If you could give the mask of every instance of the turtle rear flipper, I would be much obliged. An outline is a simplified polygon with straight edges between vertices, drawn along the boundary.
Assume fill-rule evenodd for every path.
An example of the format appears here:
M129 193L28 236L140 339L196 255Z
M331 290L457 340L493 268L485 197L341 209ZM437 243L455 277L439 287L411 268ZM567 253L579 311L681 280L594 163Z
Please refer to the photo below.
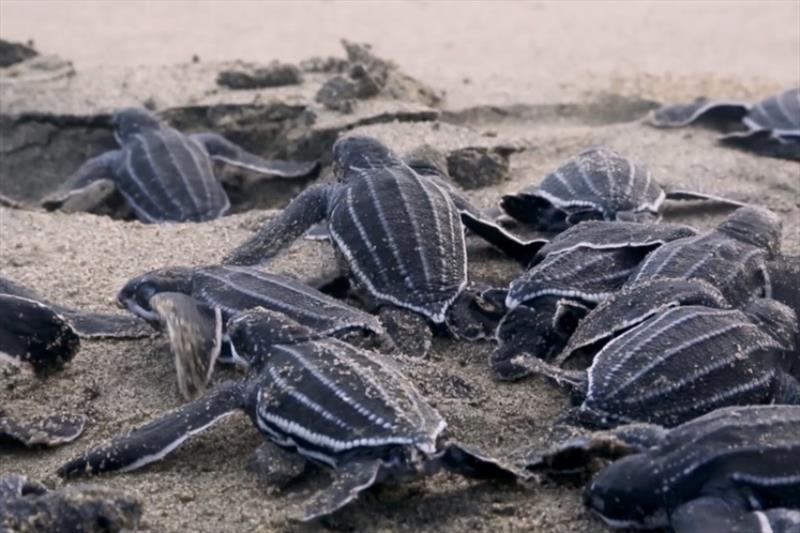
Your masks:
M701 97L688 104L665 105L651 112L646 121L653 126L665 128L682 127L699 121L705 123L713 124L726 123L739 123L749 111L751 107L750 103L735 101L711 101Z
M192 436L200 433L236 410L242 408L244 403L245 389L242 383L229 381L219 385L200 398L168 413L128 433L113 439L103 446L93 449L61 466L58 470L58 474L65 478L110 471L132 471L164 458Z
M203 392L209 382L222 347L222 317L220 308L210 309L200 304L193 298L181 293L165 293L157 294L150 299L151 308L157 312L168 333L170 344L175 360L179 390L186 399L193 399Z
M212 159L234 166L249 170L273 177L284 178L301 178L310 176L318 167L317 162L300 162L277 160L266 160L247 151L218 134L208 132L189 136L205 147Z
M309 500L300 519L302 521L309 521L332 514L357 498L359 494L377 482L381 470L382 462L378 459L369 461L347 462L336 469L334 479L330 486L320 491Z
M136 317L106 313L86 312L63 309L62 312L80 337L89 338L141 338L151 336L154 329L144 321Z
M696 533L708 531L724 531L732 533L747 533L761 531L781 532L790 533L800 531L800 510L784 508L777 508L760 511L748 511L736 499L732 502L718 496L707 496L686 503L678 507L670 516L670 522L675 533Z
M527 240L520 239L507 231L499 225L489 220L466 211L461 211L461 220L465 227L497 248L510 257L525 265L529 264L536 254L548 241L543 239Z
M39 420L22 422L11 419L0 413L0 439L8 439L30 448L37 446L54 447L71 442L81 435L85 427L86 417L82 415L55 415Z

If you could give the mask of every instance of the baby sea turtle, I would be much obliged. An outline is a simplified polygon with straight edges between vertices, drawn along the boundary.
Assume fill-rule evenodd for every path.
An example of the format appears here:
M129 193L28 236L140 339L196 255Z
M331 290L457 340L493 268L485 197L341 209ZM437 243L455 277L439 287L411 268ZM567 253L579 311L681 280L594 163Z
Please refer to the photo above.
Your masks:
M259 307L281 313L322 335L336 337L346 341L379 344L386 339L384 330L377 318L322 293L291 277L263 272L254 268L224 265L191 268L177 267L158 269L133 278L122 289L118 295L118 302L136 315L160 327L162 323L166 326L175 360L180 391L188 399L195 397L204 390L217 359L224 362L243 362L231 344L225 324L243 311Z
M769 97L753 105L747 102L735 101L712 101L705 98L699 98L688 104L666 105L652 112L647 119L650 124L657 127L682 127L697 122L722 124L731 122L740 124L745 130L726 134L719 139L721 143L747 149L766 155L796 160L800 160L800 88L793 88Z
M151 332L146 323L139 319L124 315L76 310L60 305L51 303L33 290L5 277L0 276L0 298L7 296L6 302L25 300L39 304L28 308L37 316L42 317L46 315L50 317L41 319L51 323L57 320L64 323L80 337L87 338L137 338L149 336ZM11 313L11 309L5 310L0 305L0 313ZM47 331L52 326L44 326L39 332ZM4 325L9 326L8 322L4 320Z
M583 220L597 219L609 220L647 221L656 218L665 200L709 200L741 206L741 202L700 193L680 190L667 190L652 179L650 171L643 166L635 163L612 150L600 147L585 150L555 170L549 173L539 185L526 188L516 194L503 196L500 206L510 217L543 231L561 231Z
M510 360L521 352L547 359L561 350L578 322L590 309L620 288L643 259L653 250L666 243L697 234L694 229L683 225L608 221L586 221L569 228L540 249L534 257L529 269L511 283L505 302L508 312L499 324L496 334L499 344L491 358L492 369L503 379L517 379L525 376L525 370L511 364Z
M93 533L137 530L142 512L142 504L134 497L118 489L93 485L79 485L50 490L41 484L29 481L26 476L13 473L0 476L0 531L27 533L46 531L54 533L66 533L70 532Z
M605 427L632 422L650 422L671 427L720 407L733 405L779 403L800 404L800 385L780 364L784 352L793 351L797 318L791 309L771 299L754 299L745 310L721 309L699 305L687 305L669 308L612 339L594 357L592 365L585 371L570 371L551 366L540 359L523 355L515 358L512 362L549 377L572 392L581 403L575 414L582 423Z
M0 362L8 362L15 365L20 363L29 364L38 375L45 375L61 367L78 352L80 344L79 337L66 320L51 308L35 301L8 294L0 294ZM46 446L53 447L70 442L82 434L86 419L81 415L55 415L42 419L13 419L0 408L0 440L9 440L28 447Z
M332 338L325 338L282 315L259 309L237 315L226 326L237 352L251 362L249 377L243 382L227 382L212 389L202 397L69 462L59 469L59 475L69 476L106 471L129 471L161 459L190 437L238 409L247 412L256 428L269 440L283 448L294 451L312 462L331 468L336 478L330 487L313 497L306 507L302 519L308 520L332 513L357 497L360 492L379 482L431 473L442 467L475 477L514 478L514 474L495 461L444 438L446 423L435 409L429 405L411 382L387 358Z
M586 489L584 500L587 506L612 527L656 528L669 526L678 533L693 531L733 531L741 533L756 531L796 531L800 526L800 406L772 405L722 408L666 432L641 451L613 463L597 475Z
M106 201L114 191L118 191L139 220L150 223L173 221L201 221L210 220L226 214L230 206L229 199L215 175L212 162L217 161L273 177L292 178L307 176L316 169L316 163L307 163L265 160L246 151L217 134L205 133L186 135L164 124L144 108L127 108L116 112L113 117L116 139L120 145L119 149L104 153L87 161L64 183L60 190L44 201L43 205L49 209L61 208L69 211L88 210Z
M492 336L496 321L483 325L484 309L492 306L483 301L478 290L468 286L466 247L460 215L465 209L459 207L452 192L437 179L418 174L393 152L373 138L353 136L338 141L334 147L334 166L339 183L312 186L299 195L274 219L270 221L254 236L231 253L224 262L236 264L252 264L268 260L305 232L312 225L326 218L333 244L344 260L362 298L368 307L379 309L384 324L388 329L416 331L418 336L427 331L426 320L459 338L472 339ZM421 352L426 350L430 343L427 339Z

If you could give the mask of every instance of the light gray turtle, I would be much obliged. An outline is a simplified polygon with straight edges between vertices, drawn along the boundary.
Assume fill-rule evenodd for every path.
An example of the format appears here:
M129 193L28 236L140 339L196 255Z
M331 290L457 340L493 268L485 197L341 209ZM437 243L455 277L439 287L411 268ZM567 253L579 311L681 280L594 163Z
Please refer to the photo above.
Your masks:
M720 407L735 405L777 403L800 404L800 383L782 367L782 355L794 350L795 331L798 326L797 318L791 309L771 299L754 299L745 310L721 309L699 305L686 305L668 308L611 340L595 356L589 370L565 370L548 364L538 358L521 354L511 362L527 367L531 372L547 376L571 391L580 405L574 414L581 423L604 427L633 422L649 422L671 427Z
M593 307L617 291L645 257L655 249L669 242L697 234L695 229L683 225L608 221L586 221L567 229L538 251L527 270L511 283L505 301L508 312L499 324L496 335L499 345L490 358L492 369L503 379L517 379L526 376L525 370L512 364L509 360L523 352L547 360L562 349L578 322Z
M234 317L245 311L259 307L281 313L323 335L335 337L355 344L389 347L391 343L377 318L329 296L289 276L266 273L254 268L224 265L197 267L174 267L158 269L130 279L117 295L119 303L136 315L167 331L175 358L179 389L186 399L192 399L203 391L211 376L215 362L244 363L233 348L225 325Z
M83 338L137 338L149 336L152 332L145 321L125 315L110 313L103 313L72 309L68 307L52 303L31 289L20 284L8 278L0 276L0 298L7 296L9 301L27 300L39 304L37 314L41 313L59 317L58 320L65 322L76 335ZM51 317L48 321L55 321Z
M430 474L443 467L469 476L514 479L516 474L496 461L446 438L444 420L391 361L377 353L361 349L335 339L322 337L282 315L259 309L242 313L228 322L227 329L237 352L251 362L251 370L246 381L222 383L202 397L69 462L58 470L65 477L107 471L130 471L163 458L187 439L237 410L244 410L264 437L283 448L294 451L313 463L329 468L335 477L330 486L311 498L300 519L309 520L335 512L376 483Z
M654 181L649 170L610 149L600 147L587 149L547 175L539 185L526 188L515 194L502 196L501 209L516 220L543 231L561 231L581 221L595 219L608 220L648 221L657 218L665 200L709 200L741 207L741 202L712 195L676 189L666 189Z
M46 531L52 533L107 533L137 530L142 513L142 504L133 496L118 489L93 485L81 485L49 490L41 484L29 481L26 476L12 473L0 476L0 530L9 532L30 533Z
M490 300L484 298L484 289L468 285L466 247L461 217L468 209L441 180L418 174L399 157L375 139L352 136L338 141L334 147L334 166L339 183L312 186L295 198L278 216L267 223L251 238L228 255L224 262L235 264L253 264L269 260L316 223L327 220L332 242L341 257L362 301L369 307L378 310L387 329L413 330L423 339L430 336L426 321L458 338L473 339L490 337L501 313Z
M144 108L127 108L116 112L113 117L115 136L120 145L119 149L104 153L89 160L70 176L59 190L44 201L43 205L48 209L60 208L67 211L94 210L118 192L139 220L150 223L212 220L227 213L231 203L214 173L213 163L218 162L243 168L271 177L288 178L307 177L316 170L317 164L263 159L246 151L219 135L212 133L184 134L166 125Z
M700 98L688 104L667 105L653 111L648 117L648 122L653 126L666 128L687 126L694 123L702 123L722 126L733 123L739 126L739 130L720 137L720 143L754 151L763 155L800 161L800 88L793 88L769 97L755 104L749 102L720 100L716 101Z

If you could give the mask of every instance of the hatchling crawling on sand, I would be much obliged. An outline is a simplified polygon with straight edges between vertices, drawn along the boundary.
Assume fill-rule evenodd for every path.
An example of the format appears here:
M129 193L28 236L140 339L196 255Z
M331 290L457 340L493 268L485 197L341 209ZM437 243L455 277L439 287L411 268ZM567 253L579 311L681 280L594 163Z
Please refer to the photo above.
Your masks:
M665 200L710 200L737 206L744 205L737 201L697 192L666 189L654 181L649 170L612 150L603 147L587 149L547 175L538 186L528 187L515 194L503 196L501 203L502 210L514 219L543 231L561 231L583 220L614 220L645 221L657 218Z
M489 298L485 298L485 289L468 284L466 247L461 214L478 212L434 176L418 173L384 145L372 138L352 136L341 139L334 146L334 168L340 182L329 185L316 185L308 188L298 196L275 218L266 223L253 237L233 251L224 261L233 264L253 264L266 261L299 237L313 224L326 220L333 245L340 254L361 299L369 307L378 309L387 330L414 330L422 340L431 335L426 322L459 338L470 340L491 337L502 310ZM491 222L482 221L500 234L502 230ZM430 343L429 337L425 342L425 352Z
M493 460L445 438L446 423L409 380L383 356L319 334L275 312L258 309L239 314L228 322L227 330L236 351L251 363L247 380L220 384L198 399L69 462L58 469L61 476L71 476L97 472L134 470L166 456L188 438L238 409L247 412L256 428L269 440L283 448L294 451L310 461L330 468L334 476L333 484L309 500L301 519L308 520L332 513L357 497L360 492L379 482L404 479L434 472L442 467L474 477L515 479L515 473Z
M800 88L793 88L769 97L755 104L747 102L728 100L717 101L699 98L688 104L666 105L652 112L647 119L650 124L657 127L681 127L696 123L707 123L722 126L733 123L739 126L737 131L730 132L718 139L723 144L753 151L763 155L800 161Z
M593 307L619 289L642 260L656 248L674 240L695 235L697 230L684 225L609 221L586 221L569 228L540 249L524 272L511 283L505 299L505 305L508 311L499 324L496 335L499 345L491 357L492 369L506 380L525 376L525 370L510 363L511 359L523 352L548 360L563 348L579 320Z
M225 265L198 267L175 267L158 269L133 278L119 291L118 300L121 305L157 327L165 326L175 358L179 389L188 400L203 392L211 376L216 361L247 364L237 355L225 326L232 318L245 311L258 307L281 313L319 333L366 346L391 346L377 318L322 293L289 276L266 273L254 268Z
M772 299L754 299L742 310L728 308L715 288L696 280L674 280L674 291L692 295L699 300L705 286L705 305L682 305L667 308L612 339L596 353L588 370L567 370L550 365L535 357L520 355L511 361L537 374L545 375L570 391L579 407L571 413L582 424L604 427L633 422L650 422L672 427L717 408L734 405L777 403L800 404L800 383L784 368L784 354L793 352L798 323L794 311ZM639 296L645 299L651 297L645 293Z
M591 481L585 491L584 500L587 507L612 527L646 529L669 527L677 533L722 531L738 533L791 533L800 530L800 405L765 405L721 408L669 430L652 424L636 424L574 438L543 454L534 453L527 458L527 467L537 470L559 470L583 467L592 456L623 457L605 468Z
M150 112L142 108L127 108L116 112L113 117L115 136L120 145L119 149L104 153L87 161L57 191L42 203L46 208L73 211L91 211L109 200L117 190L138 219L149 223L211 220L227 213L231 203L214 173L213 163L218 162L247 169L270 177L291 178L305 177L315 171L317 163L309 163L265 160L246 151L217 134L212 133L184 134L164 124Z
M7 474L0 477L0 531L28 533L47 531L53 533L91 533L112 532L137 529L142 512L142 505L136 498L117 489L90 485L65 487L55 490L49 490L43 485L29 481L26 476L18 474Z

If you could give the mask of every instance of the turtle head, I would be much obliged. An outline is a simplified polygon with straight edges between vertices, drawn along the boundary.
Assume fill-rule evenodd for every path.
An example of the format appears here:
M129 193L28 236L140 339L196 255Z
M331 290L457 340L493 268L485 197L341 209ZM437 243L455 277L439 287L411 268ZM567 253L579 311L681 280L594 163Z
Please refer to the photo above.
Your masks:
M772 211L761 207L747 206L738 209L719 225L718 230L733 238L763 249L769 253L772 258L776 257L780 252L780 244L782 229L782 223L780 217Z
M117 298L120 305L140 317L150 322L159 322L158 314L153 310L149 300L157 293L172 292L187 294L191 294L191 285L192 269L185 267L172 267L152 271L133 278L125 284L118 294Z
M606 522L614 527L653 528L667 526L667 519L662 500L661 483L655 471L653 462L644 454L634 454L613 463L598 474L584 492L584 502L588 508L597 514Z
M745 309L746 314L766 333L775 339L785 350L790 351L795 348L795 337L798 326L798 318L793 310L784 304L770 298L758 298L751 301Z
M272 345L290 345L308 341L320 337L321 335L295 321L283 314L258 307L237 315L228 321L226 327L229 338L237 354L242 357L250 363L259 363Z
M349 136L337 141L333 148L334 172L337 178L341 181L346 175L346 171L351 169L362 170L378 169L390 166L398 166L404 164L400 158L386 146L376 139L364 136Z
M407 165L420 175L427 175L445 178L449 178L448 166L446 157L441 151L429 144L423 144L410 151L405 155L404 159Z
M112 120L117 141L121 144L129 140L135 135L147 130L160 128L161 124L157 117L144 108L137 107L122 109L114 113Z

